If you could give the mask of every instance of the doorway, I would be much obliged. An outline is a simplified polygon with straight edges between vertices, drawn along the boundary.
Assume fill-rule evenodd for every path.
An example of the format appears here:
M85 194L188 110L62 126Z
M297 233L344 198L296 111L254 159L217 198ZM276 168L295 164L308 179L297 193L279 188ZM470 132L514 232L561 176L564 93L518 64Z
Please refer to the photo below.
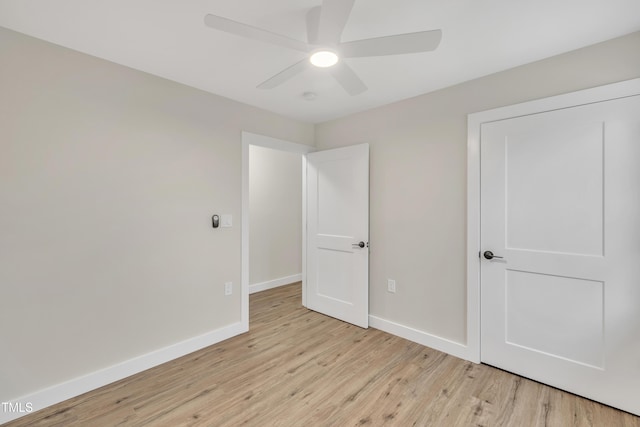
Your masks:
M369 213L369 147L367 143L318 152L312 147L260 135L242 132L242 258L241 315L242 329L249 331L249 301L251 273L250 257L251 253L251 231L250 158L252 148L274 150L299 156L301 164L301 259L302 305L308 308L364 328L368 327L368 265L369 243L368 235ZM296 279L286 275L279 284L277 279L271 288ZM267 210L277 204L277 200L266 200ZM307 281L307 268L310 275ZM306 218L311 220L310 226Z
M242 250L241 321L244 329L248 331L249 323L249 294L255 292L302 279L303 304L305 295L304 278L304 270L305 266L304 257L304 239L301 243L301 258L302 274L285 275L281 277L266 279L265 272L253 274L264 274L256 280L251 280L251 268L250 264L251 242L250 237L252 220L250 206L251 202L250 187L251 152L253 147L254 154L264 150L274 150L283 154L298 156L301 166L301 174L299 178L302 182L301 190L305 192L305 168L304 155L315 150L314 147L308 146L248 132L242 132ZM301 229L306 220L303 206L300 221ZM305 234L300 229L303 240ZM263 153L268 155L268 151Z

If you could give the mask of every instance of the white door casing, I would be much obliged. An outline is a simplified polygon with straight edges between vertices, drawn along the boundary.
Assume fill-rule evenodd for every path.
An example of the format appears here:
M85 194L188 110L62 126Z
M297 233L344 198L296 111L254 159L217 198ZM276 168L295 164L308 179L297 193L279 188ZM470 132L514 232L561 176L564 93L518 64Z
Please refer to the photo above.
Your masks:
M480 259L481 293L481 358L484 362L619 408L640 415L640 240L640 96L633 96L481 124L480 145L480 184L481 204L480 253L489 250L504 259Z
M369 144L360 144L352 146L307 154L306 179L307 193L306 220L307 224L306 277L306 303L308 308L364 328L368 327L368 269L369 251L368 247L369 219Z

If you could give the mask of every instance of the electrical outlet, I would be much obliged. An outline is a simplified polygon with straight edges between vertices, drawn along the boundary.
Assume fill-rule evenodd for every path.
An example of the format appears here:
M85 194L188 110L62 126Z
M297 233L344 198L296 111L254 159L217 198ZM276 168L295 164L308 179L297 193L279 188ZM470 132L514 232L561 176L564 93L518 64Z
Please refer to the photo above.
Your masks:
M393 293L397 292L396 291L396 281L391 279L388 279L388 286L387 288L388 292Z
M225 284L224 291L227 296L232 294L233 290L233 283L231 282L226 282Z

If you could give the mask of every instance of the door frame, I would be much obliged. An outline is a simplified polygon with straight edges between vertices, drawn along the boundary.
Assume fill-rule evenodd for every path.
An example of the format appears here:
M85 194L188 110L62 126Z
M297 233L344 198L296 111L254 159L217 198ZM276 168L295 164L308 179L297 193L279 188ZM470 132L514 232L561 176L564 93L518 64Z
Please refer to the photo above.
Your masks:
M475 113L468 115L467 168L467 312L466 335L467 359L476 363L481 363L481 302L480 295L481 291L480 260L481 243L480 228L481 221L480 212L481 198L480 175L480 134L482 124L523 116L637 95L640 95L640 78L625 81L541 99Z
M306 306L306 219L306 154L318 150L314 147L296 143L258 134L242 131L242 185L241 250L241 323L244 331L249 331L249 217L249 154L251 145L258 146L301 155L302 167L302 280L302 303Z

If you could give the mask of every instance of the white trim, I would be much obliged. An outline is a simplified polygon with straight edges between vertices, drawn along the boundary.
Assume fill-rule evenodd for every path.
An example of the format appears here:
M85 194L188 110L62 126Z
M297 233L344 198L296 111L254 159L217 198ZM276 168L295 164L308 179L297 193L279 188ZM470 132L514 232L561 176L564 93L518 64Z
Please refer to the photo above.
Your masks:
M249 145L259 146L292 153L305 154L315 151L315 147L291 142L253 133L246 132L242 131L242 141L247 143Z
M9 400L11 402L32 403L33 411L37 411L130 376L175 359L248 331L241 323L235 323L218 329L168 346L114 365L18 398ZM0 408L0 424L28 415L27 413L15 413L3 412Z
M307 304L307 156L303 154L302 159L302 232L302 260L301 258L302 266L302 303L303 307L308 307Z
M241 210L241 322L248 330L249 326L249 229L249 154L250 150L248 140L243 131L242 136L242 169Z
M373 315L369 315L369 326L400 337L419 344L444 352L459 358L472 361L469 357L468 347L463 344L421 331L417 329L390 321Z
M249 159L250 145L259 146L302 155L303 166L302 175L303 183L302 187L303 211L302 217L303 225L303 247L302 260L303 304L305 295L304 287L305 281L305 255L304 248L306 224L305 207L306 194L305 175L305 154L316 150L315 147L299 144L249 132L242 131L242 192L241 237L241 323L248 331L249 327L249 295L251 292L249 284L249 170Z
M293 275L287 276L271 280L249 285L249 293L251 294L263 291L298 282L302 280L302 273Z
M476 363L480 363L480 351L481 347L480 338L480 268L479 260L480 240L480 130L480 122L476 122L477 114L468 115L467 188L467 290L466 341L469 352L473 355L470 360Z
M479 363L481 354L480 317L481 302L480 297L480 264L479 253L481 251L480 230L480 140L481 124L549 111L561 109L632 96L640 95L640 78L630 80L551 97L475 113L468 115L467 205L467 345L472 361Z

